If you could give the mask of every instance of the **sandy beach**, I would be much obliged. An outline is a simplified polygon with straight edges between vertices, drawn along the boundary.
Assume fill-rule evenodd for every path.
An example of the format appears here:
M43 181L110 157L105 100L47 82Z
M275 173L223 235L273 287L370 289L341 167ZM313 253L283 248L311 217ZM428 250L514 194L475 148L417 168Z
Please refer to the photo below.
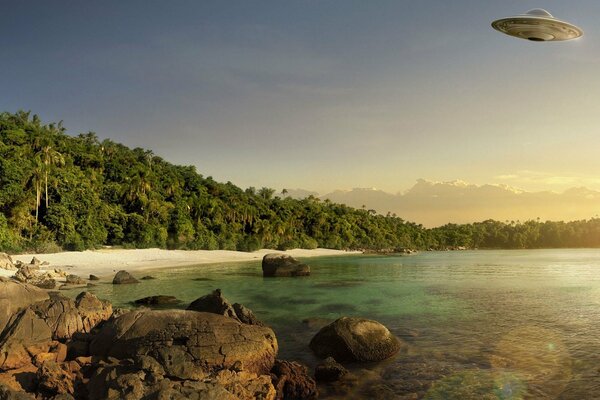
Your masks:
M252 261L261 259L266 253L282 253L298 258L360 254L360 252L354 252L326 249L316 249L312 250L298 249L283 251L264 249L253 252L246 252L219 250L200 250L196 251L155 249L107 249L78 252L66 252L47 254L31 254L13 255L12 258L15 262L19 260L28 264L34 256L42 261L46 261L50 264L42 269L60 268L68 273L86 277L91 273L100 277L112 276L116 271L124 269L130 272L160 268L205 264ZM0 270L0 275L11 276L16 271Z

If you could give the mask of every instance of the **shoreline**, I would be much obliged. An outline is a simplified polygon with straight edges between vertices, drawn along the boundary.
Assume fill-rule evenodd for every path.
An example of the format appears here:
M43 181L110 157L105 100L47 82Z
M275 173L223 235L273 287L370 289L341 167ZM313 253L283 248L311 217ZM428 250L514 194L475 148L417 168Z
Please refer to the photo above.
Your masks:
M14 262L19 261L28 264L33 257L50 264L43 267L44 270L49 269L59 268L70 274L74 274L86 279L90 273L100 277L112 276L118 270L126 270L130 272L137 272L147 270L198 265L256 261L260 261L265 254L272 253L286 254L296 258L307 258L327 256L339 256L363 254L359 251L349 251L318 248L310 250L306 249L294 249L283 251L263 249L252 252L247 252L223 250L166 250L155 248L148 249L111 249L89 250L78 252L66 252L42 254L29 254L11 255ZM0 275L11 276L17 271L12 271L0 269Z

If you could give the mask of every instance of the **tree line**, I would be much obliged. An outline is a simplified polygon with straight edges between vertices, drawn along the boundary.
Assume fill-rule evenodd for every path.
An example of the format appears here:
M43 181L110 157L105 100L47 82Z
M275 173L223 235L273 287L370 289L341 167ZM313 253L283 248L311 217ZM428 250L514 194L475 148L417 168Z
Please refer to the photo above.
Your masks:
M357 209L313 197L297 200L269 188L250 188L243 190L230 182L221 183L197 173L195 167L173 165L150 151L139 148L132 149L107 139L102 141L92 132L71 136L66 134L62 123L43 124L39 117L28 112L0 113L0 250L14 252L29 250L41 252L91 249L106 245L141 248L154 247L174 249L219 249L251 251L261 248L286 249L291 248L380 249L507 248L569 247L600 247L600 219L571 222L500 222L491 220L473 224L450 224L429 230L395 215L380 215L373 210Z

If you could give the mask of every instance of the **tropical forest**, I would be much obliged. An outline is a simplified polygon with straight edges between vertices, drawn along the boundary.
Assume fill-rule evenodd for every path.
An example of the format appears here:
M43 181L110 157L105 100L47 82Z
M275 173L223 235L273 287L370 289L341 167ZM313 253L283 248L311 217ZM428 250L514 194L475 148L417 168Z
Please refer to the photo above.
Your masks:
M486 221L469 224L451 224L429 229L384 210L357 209L311 196L303 199L290 198L284 188L281 192L266 187L241 189L230 182L221 183L199 173L194 166L180 166L169 163L151 150L136 148L132 149L108 139L100 140L94 132L68 135L62 123L45 123L30 112L19 111L0 113L0 250L10 252L34 251L38 252L75 251L110 246L129 248L216 249L251 251L259 249L321 248L379 251L478 248L522 249L527 248L600 247L600 218L568 222L557 221Z

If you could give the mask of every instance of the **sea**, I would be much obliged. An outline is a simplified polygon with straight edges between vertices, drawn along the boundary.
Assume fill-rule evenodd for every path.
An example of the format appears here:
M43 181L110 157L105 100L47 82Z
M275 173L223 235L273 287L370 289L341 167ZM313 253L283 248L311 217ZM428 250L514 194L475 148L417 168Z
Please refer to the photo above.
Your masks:
M170 295L182 300L178 307L185 308L191 301L218 288L230 302L242 303L275 331L280 347L278 358L303 362L312 370L319 362L307 345L321 327L343 316L363 317L381 322L403 342L402 350L392 358L376 363L346 365L351 372L342 382L318 386L323 399L600 399L600 249L562 249L557 250L490 250L430 252L399 256L353 255L304 259L311 267L310 277L284 278L263 278L260 262L228 263L153 270L146 273L156 278L133 285L114 285L102 282L89 289L101 298L110 300L115 307L133 308L133 300L152 295ZM74 296L80 291L65 292Z

